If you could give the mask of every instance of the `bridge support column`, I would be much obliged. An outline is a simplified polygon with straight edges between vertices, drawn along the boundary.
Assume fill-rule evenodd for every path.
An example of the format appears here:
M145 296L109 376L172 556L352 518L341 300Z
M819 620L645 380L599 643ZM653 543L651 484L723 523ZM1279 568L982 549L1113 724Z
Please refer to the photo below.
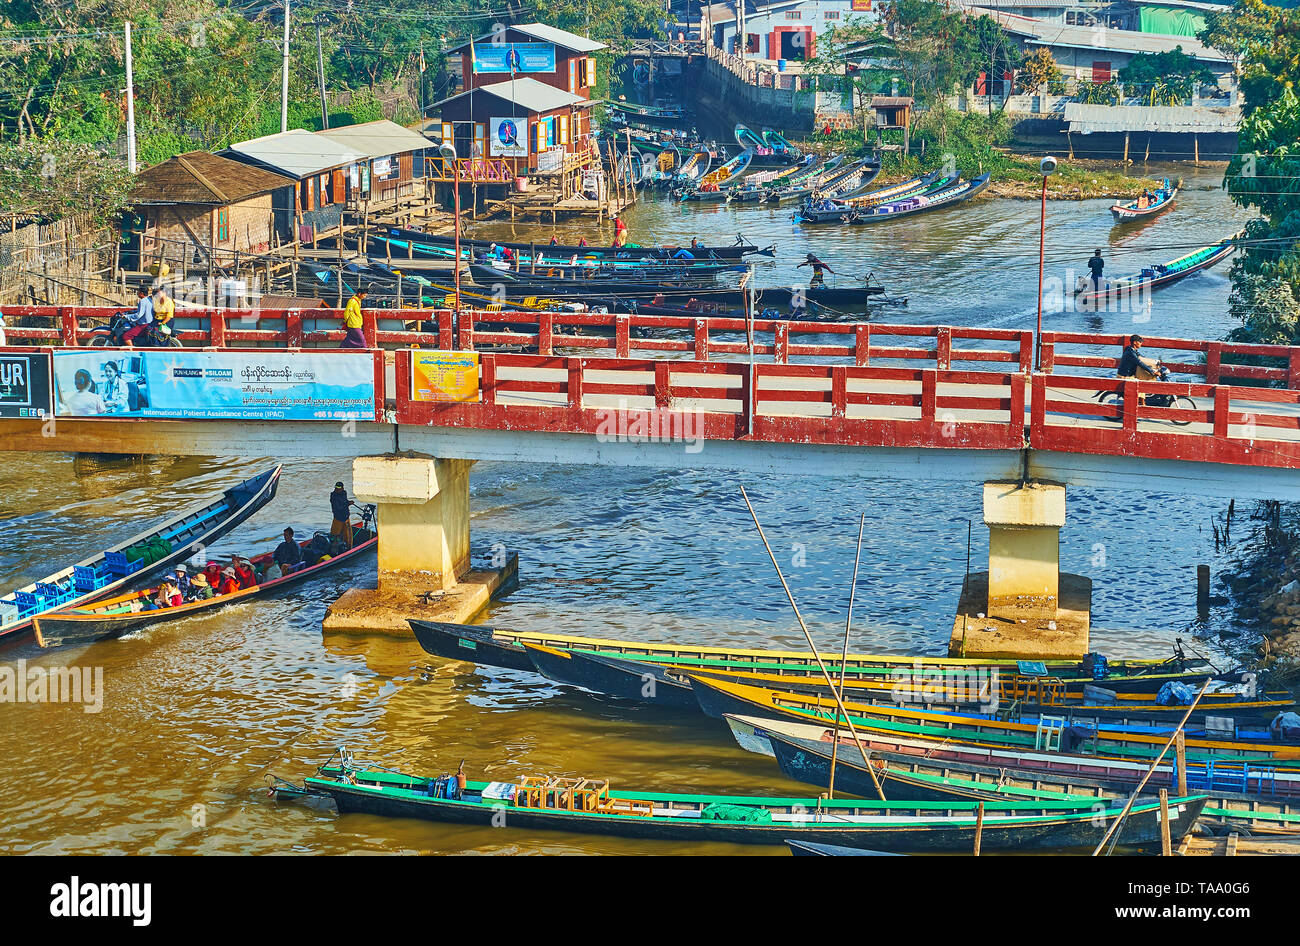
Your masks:
M1059 533L1065 522L1065 486L1050 484L984 483L983 503L984 520L989 529L989 569L970 575L965 581L950 642L950 654L957 656L1038 659L1078 658L1088 651L1092 580L1059 571Z
M501 557L500 568L489 571L470 570L469 471L475 461L409 456L357 457L353 470L353 493L359 501L377 504L378 548L378 588L349 590L330 607L323 622L327 631L412 635L406 618L418 617L465 624L495 596L511 589L517 577L517 559Z

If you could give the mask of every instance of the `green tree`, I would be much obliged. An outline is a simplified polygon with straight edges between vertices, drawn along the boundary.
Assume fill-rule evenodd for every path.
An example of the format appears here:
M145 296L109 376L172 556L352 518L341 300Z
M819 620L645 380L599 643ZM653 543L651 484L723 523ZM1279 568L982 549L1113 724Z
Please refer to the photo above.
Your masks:
M1179 45L1172 50L1158 53L1140 53L1134 56L1125 67L1118 72L1116 78L1124 85L1126 94L1147 97L1152 104L1175 104L1190 96L1199 84L1214 84L1214 74L1184 52Z
M120 209L132 183L132 178L120 163L103 160L103 156L85 144L29 140L21 142L0 143L0 194L5 195L4 210L15 214L52 219L67 216L79 216L92 229L109 222Z
M1241 65L1251 48L1267 44L1273 35L1278 18L1278 10L1260 0L1236 0L1231 7L1220 10L1211 10L1206 13L1204 29L1197 33L1197 39L1207 46L1224 54L1233 62L1235 71L1240 72Z
M1279 14L1270 39L1250 46L1241 76L1242 116L1238 134L1238 154L1230 161L1224 184L1235 203L1258 210L1262 217L1244 228L1245 241L1233 264L1232 312L1244 325L1233 334L1238 339L1276 341L1290 333L1288 343L1296 343L1294 312L1300 296L1300 103L1295 91L1300 81L1300 14L1289 11Z

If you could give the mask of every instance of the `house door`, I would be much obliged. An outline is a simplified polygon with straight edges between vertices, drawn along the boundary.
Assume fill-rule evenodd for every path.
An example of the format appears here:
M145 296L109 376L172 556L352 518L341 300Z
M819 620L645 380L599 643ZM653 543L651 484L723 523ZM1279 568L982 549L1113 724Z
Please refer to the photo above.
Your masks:
M1108 61L1094 61L1092 65L1092 81L1095 83L1102 83L1110 81L1111 77L1111 63Z

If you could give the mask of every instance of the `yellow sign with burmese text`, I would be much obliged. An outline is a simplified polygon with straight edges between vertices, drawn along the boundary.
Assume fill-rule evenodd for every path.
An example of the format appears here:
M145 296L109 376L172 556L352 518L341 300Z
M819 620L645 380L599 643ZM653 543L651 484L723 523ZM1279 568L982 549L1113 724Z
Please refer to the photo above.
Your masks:
M412 375L411 398L417 402L461 402L477 400L479 389L479 357L478 352L423 350L413 350L412 355Z

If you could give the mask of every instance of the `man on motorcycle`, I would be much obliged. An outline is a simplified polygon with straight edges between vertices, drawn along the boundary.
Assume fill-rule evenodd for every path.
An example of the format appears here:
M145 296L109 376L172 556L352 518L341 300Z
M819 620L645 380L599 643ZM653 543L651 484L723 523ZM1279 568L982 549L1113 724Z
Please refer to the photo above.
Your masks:
M126 316L126 322L130 327L122 334L121 343L128 347L134 347L134 339L144 332L153 321L154 315L154 309L149 288L143 285L137 288L138 302L136 311Z
M1130 337L1130 344L1124 348L1117 372L1117 377L1138 377L1139 369L1143 369L1149 373L1149 377L1141 380L1148 380L1159 376L1161 372L1161 367L1158 360L1144 357L1139 355L1144 343L1142 336L1136 334Z

